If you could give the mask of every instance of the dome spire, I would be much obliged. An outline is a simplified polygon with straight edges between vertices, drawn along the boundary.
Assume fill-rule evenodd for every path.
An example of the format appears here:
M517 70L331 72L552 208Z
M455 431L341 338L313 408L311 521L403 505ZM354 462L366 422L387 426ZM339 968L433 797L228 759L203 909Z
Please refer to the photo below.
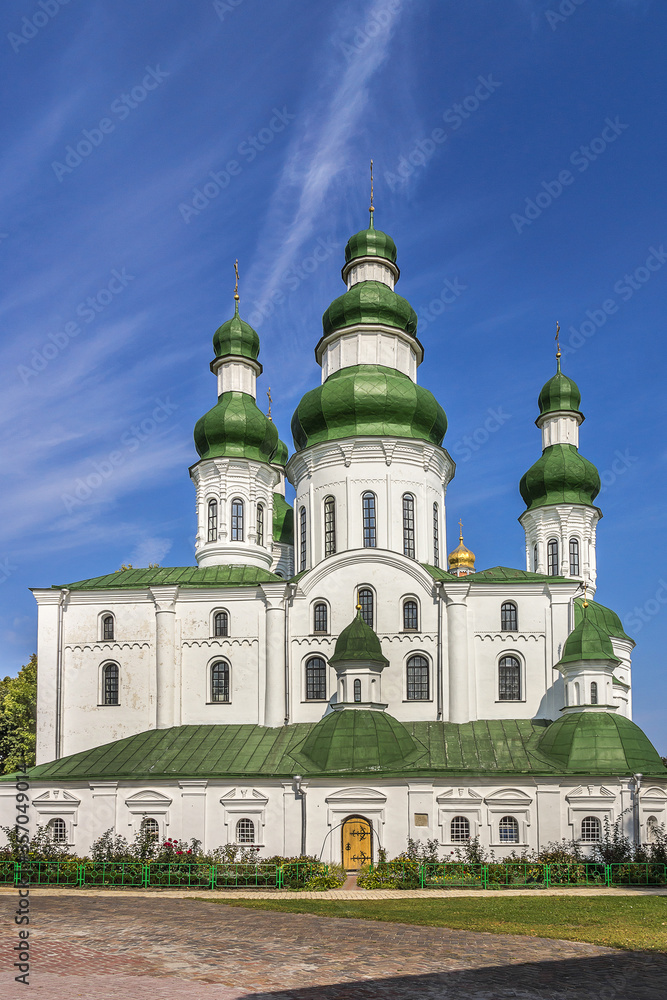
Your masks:
M234 298L236 305L234 310L238 313L239 294L238 293L239 278L238 263L238 259L236 259L234 265L235 277L235 281Z
M459 576L465 576L475 572L475 555L465 546L463 541L462 520L459 518L459 544L456 549L451 552L448 557L449 570L452 575Z
M373 202L374 198L373 173L373 160L371 157L370 162L370 200L369 215L370 213L369 229L374 229L374 211L375 211Z
M560 341L559 343L560 326L558 321L556 321L556 333L555 338L557 346L556 358L557 362L557 372L560 373L561 371L561 361L560 363L561 356Z

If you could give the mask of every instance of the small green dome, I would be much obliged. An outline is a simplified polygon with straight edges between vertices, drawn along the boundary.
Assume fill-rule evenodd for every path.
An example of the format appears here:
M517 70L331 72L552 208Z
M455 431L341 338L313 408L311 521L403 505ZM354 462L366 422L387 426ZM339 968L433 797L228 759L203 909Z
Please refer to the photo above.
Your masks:
M538 749L569 770L583 774L602 773L609 775L641 773L667 776L667 772L656 750L641 729L635 724L623 716L606 712L576 712L564 716L548 726L538 743Z
M571 503L591 506L601 487L599 474L594 465L582 456L574 445L566 444L556 444L546 448L538 460L523 476L520 483L520 492L528 510L540 507L560 503Z
M392 766L399 767L416 761L426 752L426 748L415 741L404 725L391 716L383 712L360 709L345 709L329 713L315 725L306 738L293 752L293 756L304 761L305 765L320 771L336 772L377 770Z
M357 616L339 635L333 655L329 659L330 664L351 660L379 663L388 666L389 662L383 654L378 636L372 628L368 626L361 616L361 612L358 612Z
M559 359L557 372L543 387L538 398L538 404L541 414L559 411L569 411L580 413L581 393L576 383L561 372L560 365Z
M633 641L624 630L620 617L610 609L592 600L588 600L588 607L586 611L586 617L600 627L608 636ZM574 604L575 618L575 625L579 624L584 618L583 598L575 598Z
M213 345L216 358L231 356L240 356L256 361L259 355L260 343L258 334L251 326L240 318L237 301L235 305L235 312L233 317L221 325L213 336Z
M263 462L270 461L278 443L278 431L270 419L259 410L252 396L236 391L222 393L214 407L198 420L194 432L195 445L199 456L203 459L218 457L242 457Z
M607 632L596 623L593 618L589 618L587 613L589 609L587 607L583 609L583 616L565 641L560 659L557 666L584 661L613 661L618 665L621 661L615 656L612 646L611 640Z
M322 319L324 336L343 328L358 324L380 324L397 328L413 336L417 333L417 315L408 301L397 294L388 285L378 281L363 281L355 284L345 293L333 301L323 315Z
M397 257L397 250L393 239L385 233L374 229L371 217L371 224L369 228L361 231L350 237L345 248L345 259L346 263L356 259L368 256L374 256L386 259L395 264Z
M298 451L315 444L355 436L388 436L424 440L440 446L447 428L447 420L444 410L429 391L413 382L408 376L394 369L377 365L359 365L341 369L334 373L320 386L304 395L293 416L291 426L295 446Z
M281 494L274 492L273 499L273 540L276 542L289 545L293 545L294 539L294 513L292 508Z
M272 464L281 466L285 466L289 456L288 446L283 441L279 439L276 449L271 459Z

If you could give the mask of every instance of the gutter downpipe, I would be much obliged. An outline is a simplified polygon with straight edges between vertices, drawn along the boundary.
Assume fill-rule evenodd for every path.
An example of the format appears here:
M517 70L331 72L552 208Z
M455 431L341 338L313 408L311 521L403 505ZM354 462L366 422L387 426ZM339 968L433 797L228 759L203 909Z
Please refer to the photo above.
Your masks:
M70 591L64 587L60 593L58 607L57 648L56 679L56 708L55 731L55 760L61 759L62 725L62 699L63 649L63 622L64 606Z
M290 720L290 667L289 644L289 610L295 593L297 588L296 584L288 584L285 599L284 649L284 666L285 688L285 706L284 725L288 725Z
M442 653L442 617L443 581L436 581L435 586L436 590L437 608L437 715L437 720L442 722L443 714L443 698Z
M301 850L300 852L302 857L306 857L306 792L302 785L302 775L294 775L293 778L295 785L295 793L297 797L301 799Z

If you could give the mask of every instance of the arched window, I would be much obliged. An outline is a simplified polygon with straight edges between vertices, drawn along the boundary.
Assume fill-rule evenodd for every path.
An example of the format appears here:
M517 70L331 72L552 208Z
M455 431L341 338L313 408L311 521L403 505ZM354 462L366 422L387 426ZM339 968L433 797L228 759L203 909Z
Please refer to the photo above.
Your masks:
M418 655L410 657L407 663L407 700L429 700L429 664L425 657Z
M580 571L579 548L579 541L575 538L571 538L569 542L569 552L570 572L570 576L578 576Z
M314 605L314 612L313 631L319 633L328 633L328 605L322 601Z
M519 825L517 819L511 816L503 816L499 823L499 839L500 843L519 843Z
M214 619L214 637L225 637L229 635L229 617L227 611L220 611L215 614Z
M325 557L330 556L336 553L336 526L335 522L336 506L336 502L334 496L328 496L324 501L324 527Z
M580 687L579 682L575 682L574 687L575 705L579 705L581 703L580 696Z
M558 545L557 539L552 539L548 540L547 551L548 575L557 576L559 572Z
M403 604L403 631L414 631L418 630L418 606L416 601L412 600L406 600Z
M650 816L646 822L647 843L654 843L657 841L660 827L656 816Z
M361 703L361 679L354 679L354 703Z
M299 513L300 525L300 538L299 561L299 567L302 572L306 568L307 550L307 531L306 508L302 506Z
M468 818L461 816L456 816L452 818L450 826L450 840L454 843L461 843L470 840L470 824Z
M104 615L102 622L102 637L104 641L113 641L115 636L114 621L113 615Z
M590 705L598 705L598 686L596 682L591 682L590 689Z
M582 819L581 826L581 843L596 843L600 841L602 832L600 820L596 817L592 816L587 816Z
M50 820L47 826L50 839L55 843L59 843L62 844L67 843L67 829L65 821L61 818L55 818Z
M517 607L513 602L504 602L501 606L501 630L515 632L518 630Z
M119 705L119 666L113 663L104 664L103 671L103 705Z
M230 671L229 664L224 661L217 661L211 667L211 703L229 703L230 699Z
M411 493L405 493L402 498L403 518L403 543L404 555L410 558L415 558L415 520L414 497Z
M244 541L244 505L241 499L237 498L232 500L231 505L231 540L236 541Z
M158 839L159 835L159 824L157 820L151 817L142 819L141 828L142 834L152 840Z
M236 842L239 844L255 844L255 829L253 821L247 818L240 818L236 825Z
M516 657L510 656L505 656L500 660L499 667L499 700L516 701L521 700L521 666L519 661Z
M217 541L218 527L218 505L217 500L213 499L208 502L208 529L207 538L208 542L212 542Z
M257 506L257 530L256 537L258 545L263 546L264 544L264 505L260 503Z
M358 591L358 602L361 607L361 616L364 621L370 628L374 628L374 601L373 592L367 588L363 588Z
M433 508L433 544L434 566L439 568L440 562L439 535L439 510L438 503L434 501Z
M363 547L376 547L376 496L371 492L365 492L362 496L363 520Z
M327 696L327 690L326 665L324 659L320 657L311 657L306 664L306 700L326 700Z
M533 548L533 572L537 572L538 568L538 548L536 543Z

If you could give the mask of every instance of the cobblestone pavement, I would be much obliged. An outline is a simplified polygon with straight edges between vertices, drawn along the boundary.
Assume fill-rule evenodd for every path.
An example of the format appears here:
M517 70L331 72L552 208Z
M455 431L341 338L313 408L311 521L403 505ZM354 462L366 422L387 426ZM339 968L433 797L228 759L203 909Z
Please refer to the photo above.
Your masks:
M667 994L667 956L625 952L581 943L324 917L229 908L161 894L75 895L31 892L32 935L31 994L49 1000L130 998L134 1000L200 1000L235 1000L242 997L264 1000L418 1000L504 1000L509 997L530 1000L663 1000ZM22 986L13 982L11 949L16 939L12 917L15 901L2 893L0 935L4 953L0 989L2 1000L26 995Z

